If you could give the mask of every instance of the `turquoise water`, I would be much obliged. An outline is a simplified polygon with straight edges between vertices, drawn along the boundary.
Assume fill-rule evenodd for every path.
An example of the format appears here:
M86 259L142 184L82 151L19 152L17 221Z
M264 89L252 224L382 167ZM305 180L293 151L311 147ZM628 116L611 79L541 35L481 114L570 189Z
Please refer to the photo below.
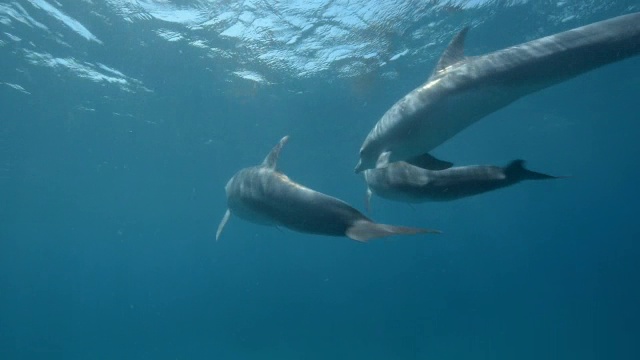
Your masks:
M24 0L0 4L0 359L19 359L638 359L640 250L636 205L640 200L638 97L640 90L640 57L613 64L523 99L475 124L434 151L437 156L461 164L504 164L521 157L532 170L571 177L547 182L526 182L494 192L449 203L402 204L374 198L371 217L381 222L441 229L441 235L388 238L363 245L345 238L322 237L255 225L232 217L219 242L214 242L216 228L226 209L224 185L238 169L258 164L283 135L291 135L278 164L292 179L364 209L365 184L353 171L363 138L388 107L427 78L450 37L464 25L471 24L466 53L477 55L581 25L640 10L640 1L478 1L445 3L436 1L327 2L93 1Z

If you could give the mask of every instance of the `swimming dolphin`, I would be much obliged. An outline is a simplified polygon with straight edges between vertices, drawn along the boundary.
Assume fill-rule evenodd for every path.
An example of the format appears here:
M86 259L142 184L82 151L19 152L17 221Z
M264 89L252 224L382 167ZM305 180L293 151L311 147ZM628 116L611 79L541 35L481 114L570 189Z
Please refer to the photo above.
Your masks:
M229 180L225 188L227 198L228 208L218 228L216 235L217 240L232 213L248 221L259 224L286 227L296 231L332 236L346 236L354 240L363 242L375 238L393 235L427 233L436 233L440 231L396 226L375 223L357 210L341 200L310 189L292 181L287 176L276 169L277 161L281 150L288 139L286 135L271 151L260 165L242 169Z
M387 162L403 160L429 152L475 122L524 96L564 81L607 64L622 60L640 53L640 13L632 13L535 40L485 55L473 57L464 57L463 46L468 27L459 32L449 44L428 81L403 97L388 110L369 133L360 149L360 159L355 169L356 173L387 164L379 162L381 154L388 153Z
M370 201L372 194L391 200L413 203L417 203L429 201L449 201L471 196L510 186L525 180L536 180L555 179L559 177L532 171L525 168L523 160L514 160L504 167L481 165L454 167L441 170L429 170L404 161L394 162L382 168L364 170L364 176L368 186L366 201L367 210L370 208Z

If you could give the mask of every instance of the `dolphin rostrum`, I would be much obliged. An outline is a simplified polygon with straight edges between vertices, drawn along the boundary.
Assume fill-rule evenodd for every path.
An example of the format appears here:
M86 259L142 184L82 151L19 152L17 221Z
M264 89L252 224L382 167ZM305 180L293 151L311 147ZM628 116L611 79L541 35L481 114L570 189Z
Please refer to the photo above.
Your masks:
M440 170L429 170L409 162L401 161L391 163L383 168L369 169L364 171L364 176L368 187L366 201L367 209L369 209L372 193L387 199L403 202L416 203L431 201L449 201L472 196L510 186L525 180L540 180L561 178L525 169L523 160L514 160L504 167L480 165L453 167Z
M281 150L288 139L286 135L271 151L260 165L242 169L229 180L225 187L228 208L217 230L216 241L219 237L231 214L254 223L286 227L295 231L332 236L346 236L354 240L363 242L375 238L402 234L439 233L435 230L396 226L375 223L353 207L338 199L313 190L294 182L276 169L277 161Z
M426 83L410 92L392 106L382 117L367 136L360 150L360 159L355 169L356 173L386 164L379 161L381 155L388 152L387 162L403 160L429 152L475 122L524 96L572 78L599 67L637 55L640 51L640 13L632 13L570 30L481 56L465 57L463 53L464 41L468 28L464 29L455 36L441 57L433 73Z

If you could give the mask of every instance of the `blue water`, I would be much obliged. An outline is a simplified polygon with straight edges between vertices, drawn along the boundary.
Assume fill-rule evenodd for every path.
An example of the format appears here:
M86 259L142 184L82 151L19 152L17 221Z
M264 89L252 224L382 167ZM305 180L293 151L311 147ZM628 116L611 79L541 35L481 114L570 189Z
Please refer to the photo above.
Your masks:
M365 184L353 171L361 142L376 121L397 99L426 79L450 36L464 24L473 24L466 51L472 56L606 18L640 10L640 1L536 2L473 2L458 6L383 0L372 18L394 13L394 21L357 27L339 44L316 12L284 10L296 2L257 6L199 1L115 1L96 2L25 0L0 4L0 359L640 359L640 242L636 205L640 202L638 95L640 91L640 57L613 64L523 99L477 123L437 149L434 154L458 164L504 164L521 157L531 169L570 178L527 183L451 203L427 203L413 206L374 198L371 217L381 222L441 229L442 235L398 237L361 244L348 239L308 235L256 225L232 217L219 242L214 242L216 228L226 209L224 184L240 168L258 164L283 135L291 135L278 166L294 180L364 208ZM311 16L290 29L273 26L272 42L227 30L243 15L248 29L269 16L296 24L295 13ZM334 18L354 15L340 0L322 8ZM221 12L218 5L236 17L208 27L198 26ZM355 46L348 41L369 45L329 51L332 46ZM310 31L304 23L318 21Z

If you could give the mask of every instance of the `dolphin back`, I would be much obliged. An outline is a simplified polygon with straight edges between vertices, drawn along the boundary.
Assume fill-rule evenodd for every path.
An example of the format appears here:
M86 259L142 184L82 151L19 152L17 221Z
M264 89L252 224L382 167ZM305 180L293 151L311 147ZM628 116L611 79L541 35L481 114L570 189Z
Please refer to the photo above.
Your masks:
M522 95L559 83L589 71L640 54L640 13L633 13L598 22L535 40L476 58L476 69L488 69L487 74L480 70L479 76L492 76L494 80L507 84L513 81L515 85L529 83L529 91L525 91ZM495 64L502 64L500 69L495 69Z

